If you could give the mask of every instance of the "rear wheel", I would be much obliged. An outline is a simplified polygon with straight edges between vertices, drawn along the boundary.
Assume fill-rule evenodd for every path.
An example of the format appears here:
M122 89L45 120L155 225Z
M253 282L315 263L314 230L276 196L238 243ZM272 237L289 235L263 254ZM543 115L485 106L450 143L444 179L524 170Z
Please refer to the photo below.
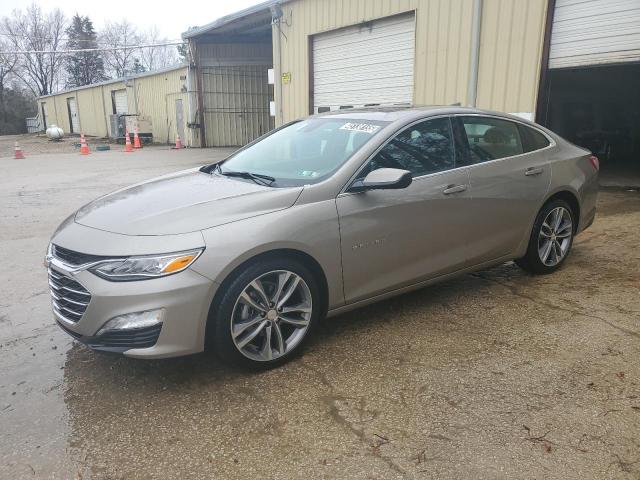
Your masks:
M538 274L545 274L550 273L558 269L566 259L571 248L575 231L573 213L568 203L563 200L557 199L546 204L541 210L535 220L526 255L515 261L519 266L530 272Z
M238 274L223 294L218 308L214 310L215 334L213 341L217 353L225 362L252 368L268 368L279 365L287 361L299 351L317 322L321 305L318 286L313 275L305 265L293 259L269 259L257 261Z

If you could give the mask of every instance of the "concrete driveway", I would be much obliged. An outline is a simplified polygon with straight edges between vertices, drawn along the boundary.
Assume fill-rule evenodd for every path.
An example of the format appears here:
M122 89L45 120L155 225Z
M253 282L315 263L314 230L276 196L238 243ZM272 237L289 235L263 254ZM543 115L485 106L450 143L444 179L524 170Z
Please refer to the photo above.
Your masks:
M305 355L282 368L258 374L231 370L209 353L182 359L146 362L94 353L73 341L53 323L42 259L50 234L67 215L90 199L129 183L223 157L225 151L149 149L129 155L110 152L81 155L43 155L23 161L0 158L0 260L0 478L122 479L183 478L327 478L381 479L404 478L552 478L565 479L640 478L640 193L623 189L602 191L596 223L577 239L566 267L552 276L531 277L509 263L328 320L311 341Z

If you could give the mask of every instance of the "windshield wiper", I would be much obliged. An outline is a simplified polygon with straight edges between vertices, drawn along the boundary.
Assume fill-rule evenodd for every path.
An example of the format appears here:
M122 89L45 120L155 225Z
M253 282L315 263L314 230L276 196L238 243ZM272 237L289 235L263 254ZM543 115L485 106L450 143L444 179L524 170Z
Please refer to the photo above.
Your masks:
M246 171L222 171L220 167L216 165L218 173L225 176L234 177L244 178L252 180L257 183L267 186L272 186L270 185L277 180L275 178L267 175L257 174Z

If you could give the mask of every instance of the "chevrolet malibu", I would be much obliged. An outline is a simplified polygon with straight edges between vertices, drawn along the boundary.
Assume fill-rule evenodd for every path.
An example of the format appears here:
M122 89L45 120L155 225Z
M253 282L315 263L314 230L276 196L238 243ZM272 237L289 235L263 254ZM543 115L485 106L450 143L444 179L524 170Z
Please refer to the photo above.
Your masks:
M53 310L57 323L65 332L94 349L149 359L193 354L211 346L224 361L251 367L268 367L283 363L298 352L321 319L458 275L512 260L532 274L547 274L559 269L568 256L574 236L592 224L596 209L598 158L540 126L509 115L457 107L432 107L341 111L314 116L285 125L242 148L222 162L167 175L108 194L83 207L61 224L51 239L46 258Z

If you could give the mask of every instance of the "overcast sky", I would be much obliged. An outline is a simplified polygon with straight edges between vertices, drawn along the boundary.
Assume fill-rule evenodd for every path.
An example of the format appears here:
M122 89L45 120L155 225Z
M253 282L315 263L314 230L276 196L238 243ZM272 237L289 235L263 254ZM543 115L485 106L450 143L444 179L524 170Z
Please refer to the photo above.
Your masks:
M61 9L68 18L77 13L89 16L98 31L106 21L118 21L125 17L143 31L156 24L161 34L171 39L179 39L181 33L191 26L202 26L220 17L262 2L264 0L193 0L181 2L140 0L62 0L48 1L36 0L35 3L40 5L44 11L48 11L54 7ZM15 9L25 9L29 2L22 0L0 0L0 16L7 16Z

